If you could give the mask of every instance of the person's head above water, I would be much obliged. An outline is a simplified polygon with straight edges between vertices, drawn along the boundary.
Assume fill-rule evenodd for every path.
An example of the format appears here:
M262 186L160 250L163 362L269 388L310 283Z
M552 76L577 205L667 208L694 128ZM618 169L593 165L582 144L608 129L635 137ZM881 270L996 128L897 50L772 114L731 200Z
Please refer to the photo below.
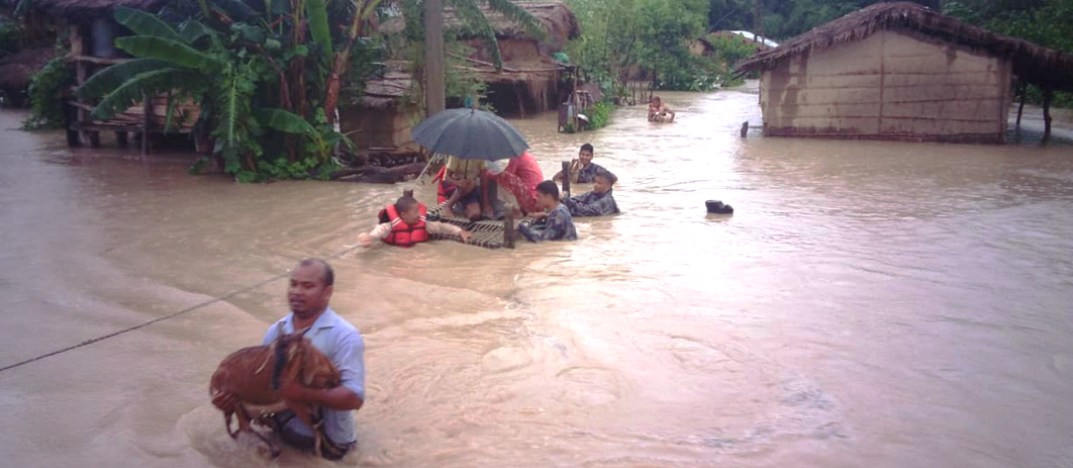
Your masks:
M330 300L333 291L334 277L334 272L331 266L324 260L315 258L309 258L301 261L292 271L288 291L288 302L292 311L297 318L305 320L315 317L326 309Z
M599 170L595 175L594 180L593 191L600 194L604 194L611 190L613 186L617 181L617 177L609 171L605 170Z
M559 202L560 192L557 184L554 181L546 180L537 185L536 190L538 194L538 198L541 206L546 209L553 209Z
M418 222L420 218L419 202L411 196L403 196L398 199L395 204L396 211L403 222L411 225Z
M653 96L650 100L650 106L654 106L657 107L661 106L661 99L657 96Z
M594 156L594 147L590 143L586 143L581 146L579 153L579 159L583 167L588 166L591 162Z

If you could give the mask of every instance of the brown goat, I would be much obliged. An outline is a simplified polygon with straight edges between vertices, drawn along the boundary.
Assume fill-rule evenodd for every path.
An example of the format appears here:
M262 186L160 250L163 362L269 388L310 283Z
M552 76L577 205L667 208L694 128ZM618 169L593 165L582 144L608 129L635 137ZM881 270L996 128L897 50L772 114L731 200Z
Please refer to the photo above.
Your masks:
M315 430L315 451L320 457L323 429L318 419L319 408L299 402L284 400L279 394L279 389L292 381L313 388L333 388L341 384L341 375L328 358L303 337L308 329L293 334L281 334L269 345L243 348L231 354L222 361L213 375L210 384L210 397L224 392L233 394L239 402L234 411L224 411L225 426L229 435L234 439L242 431L251 432L267 444L273 458L279 455L280 451L274 442L251 427L251 420L263 424L275 413L287 409L293 410L299 419ZM237 419L238 429L233 431L230 426L233 414Z

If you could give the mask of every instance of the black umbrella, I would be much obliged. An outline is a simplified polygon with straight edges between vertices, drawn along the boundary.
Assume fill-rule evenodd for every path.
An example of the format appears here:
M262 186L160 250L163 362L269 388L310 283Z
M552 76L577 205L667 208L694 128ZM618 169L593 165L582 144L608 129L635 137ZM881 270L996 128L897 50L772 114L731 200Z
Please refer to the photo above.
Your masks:
M453 156L463 159L497 160L516 157L522 154L529 146L522 134L507 121L487 111L463 108L441 111L419 124L412 132L414 141L434 153Z

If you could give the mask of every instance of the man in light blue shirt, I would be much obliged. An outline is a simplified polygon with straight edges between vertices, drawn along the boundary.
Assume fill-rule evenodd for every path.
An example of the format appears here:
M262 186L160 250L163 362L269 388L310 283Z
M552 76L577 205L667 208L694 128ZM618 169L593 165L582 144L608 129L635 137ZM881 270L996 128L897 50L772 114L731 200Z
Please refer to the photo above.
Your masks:
M340 459L357 444L353 412L361 408L365 397L364 380L364 343L359 331L327 306L333 291L334 274L329 264L320 259L305 259L292 272L288 294L291 313L270 327L262 342L267 345L282 333L293 333L297 330L310 329L305 335L315 347L328 357L341 375L341 385L330 389L310 388L293 381L279 389L279 393L284 399L310 403L324 408L323 428L328 440L322 444L322 456L331 459ZM285 443L301 450L312 451L314 442L314 430L305 424L290 411L283 411L273 417L274 429ZM237 402L231 394L214 397L213 404L222 408L233 407Z

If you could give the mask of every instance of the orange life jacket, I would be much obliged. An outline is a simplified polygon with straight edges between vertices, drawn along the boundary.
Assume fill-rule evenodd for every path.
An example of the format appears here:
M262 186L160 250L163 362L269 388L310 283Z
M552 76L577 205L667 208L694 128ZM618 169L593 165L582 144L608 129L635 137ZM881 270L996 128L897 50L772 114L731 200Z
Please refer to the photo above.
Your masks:
M427 207L423 204L418 205L420 216L419 221L411 225L407 224L403 222L394 204L389 204L380 212L379 217L381 222L387 222L391 223L391 233L382 240L387 244L405 247L410 247L417 243L429 241L429 235L426 228L426 223Z

